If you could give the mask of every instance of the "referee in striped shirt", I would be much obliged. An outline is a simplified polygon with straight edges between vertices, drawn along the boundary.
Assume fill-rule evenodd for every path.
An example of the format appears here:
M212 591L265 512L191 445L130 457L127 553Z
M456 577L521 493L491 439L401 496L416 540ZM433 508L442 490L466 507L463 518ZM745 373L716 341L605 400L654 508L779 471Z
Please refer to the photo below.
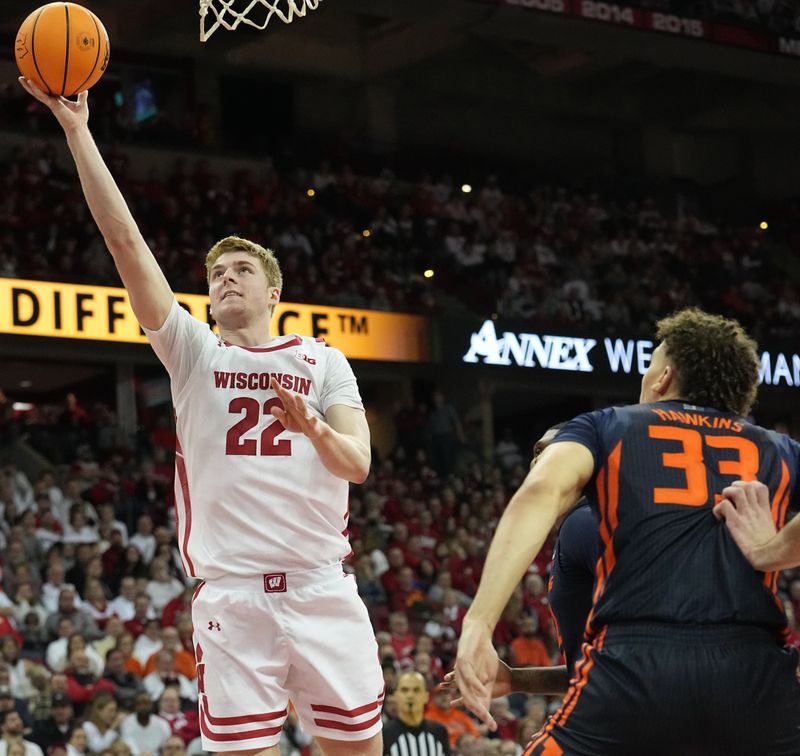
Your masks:
M442 724L424 719L425 707L429 699L425 678L419 672L406 672L399 677L394 695L398 711L398 718L387 723L383 730L384 756L450 756L451 752L447 730Z

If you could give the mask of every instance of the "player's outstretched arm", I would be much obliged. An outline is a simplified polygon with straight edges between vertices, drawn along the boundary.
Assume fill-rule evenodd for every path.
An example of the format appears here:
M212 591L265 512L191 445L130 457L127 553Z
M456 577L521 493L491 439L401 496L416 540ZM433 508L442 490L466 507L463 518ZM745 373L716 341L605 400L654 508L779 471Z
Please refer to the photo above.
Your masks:
M514 589L537 554L558 518L574 506L594 471L594 460L590 450L575 442L561 442L547 448L512 498L499 523L489 550L476 596L464 619L455 667L456 677L465 705L494 731L497 727L489 711L492 685L497 675L499 661L491 641L493 631L502 612Z
M724 521L733 538L749 562L758 570L767 572L800 566L800 518L796 517L778 533L772 517L768 487L757 481L736 481L733 485L723 490L721 502L714 508L714 514Z
M334 405L328 408L324 421L311 414L302 396L282 388L274 378L270 384L284 406L271 408L271 414L282 423L287 430L302 433L309 437L323 464L333 475L357 484L363 483L368 476L371 462L370 433L364 411L343 405Z
M112 256L130 298L133 311L142 326L154 330L160 328L166 319L174 298L166 279L140 232L126 203L100 153L88 128L88 92L81 93L76 101L46 95L31 82L21 77L19 82L26 91L50 109L64 130L69 148L75 161L83 191L90 210Z
M495 680L492 684L491 697L495 699L516 692L537 695L563 695L568 691L570 678L566 665L550 667L534 667L512 668L500 660ZM444 686L456 690L455 672L451 671L444 676ZM453 700L453 704L460 705L464 700L460 697Z

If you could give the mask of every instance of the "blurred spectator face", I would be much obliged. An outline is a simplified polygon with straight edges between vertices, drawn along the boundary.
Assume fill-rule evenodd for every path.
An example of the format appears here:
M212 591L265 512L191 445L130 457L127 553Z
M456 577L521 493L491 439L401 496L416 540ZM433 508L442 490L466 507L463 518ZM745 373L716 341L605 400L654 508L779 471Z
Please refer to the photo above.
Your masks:
M413 588L414 577L413 570L409 567L402 567L399 573L399 584L402 591L411 591Z
M440 689L435 692L434 697L434 703L441 709L447 711L450 707L451 703L450 694L447 689Z
M443 592L442 604L444 608L451 608L457 606L458 600L456 592L449 589Z
M76 651L81 650L85 650L86 646L86 641L80 633L74 633L69 636L67 644L67 653L69 657Z
M73 717L73 708L71 704L68 700L53 705L52 712L52 717L56 724L63 726L70 722Z
M388 560L391 568L398 569L404 565L404 556L402 550L396 547L394 547L389 549L388 556Z
M73 621L68 618L62 618L58 624L57 633L60 638L67 638L75 633Z
M181 706L179 694L175 688L171 686L168 686L161 695L159 707L160 711L170 715L178 714L181 710Z
M51 688L53 693L61 693L66 694L67 688L67 676L63 673L55 673L51 678Z
M161 639L164 646L166 648L174 651L180 647L180 637L177 628L173 627L165 627L162 631Z
M436 581L436 585L441 588L447 590L452 588L452 576L450 572L446 570L442 570L437 576Z
M9 635L10 636L4 636L0 642L0 654L2 655L2 659L9 664L14 665L19 659L19 647L14 637Z
M74 730L69 740L69 744L76 750L81 753L87 753L87 740L85 732L82 727L79 727Z
M2 729L3 736L7 738L14 738L23 736L23 722L19 714L15 711L8 711Z
M419 653L423 653L432 654L433 650L433 641L431 637L423 634L418 637L416 647L416 651Z
M106 598L103 588L99 581L95 580L91 580L88 584L86 591L86 597L88 601L96 605L99 605L105 602Z
M534 574L530 574L526 576L524 583L525 590L532 595L538 597L544 595L545 591L545 584L543 579L540 575Z
M417 652L414 658L415 670L424 676L427 676L431 671L431 658L430 654L423 652Z
M154 559L151 565L151 574L154 581L161 582L169 582L170 578L168 571L167 564L164 560L159 558L160 559Z
M58 600L58 612L65 614L72 614L75 610L75 593L72 589L66 588L60 592Z
M75 673L82 674L86 674L90 672L90 666L87 654L86 654L84 649L75 649L69 657L69 666L73 671Z
M151 535L153 530L153 523L151 517L145 514L141 515L137 521L137 525L136 532L141 535Z
M154 535L157 544L160 545L164 544L171 545L172 541L172 534L165 526L160 526L155 529ZM352 506L351 511L352 513Z
M124 658L121 651L117 649L111 649L106 656L106 670L114 674L120 674L124 672Z
M134 601L136 597L136 582L134 578L130 576L126 576L121 580L120 587L120 595L129 601Z
M140 618L145 618L150 607L150 598L145 594L140 593L135 597L134 606L135 615Z
M106 635L116 639L124 632L124 626L121 620L115 615L111 616L106 623L105 631Z
M122 739L117 739L111 746L107 752L112 756L132 756L132 752L127 742Z
M134 643L133 636L129 633L125 632L119 637L117 645L124 657L127 658L132 654Z
M152 713L152 702L148 693L140 693L135 696L133 703L133 711L138 715L143 717Z
M118 713L118 708L115 700L111 699L98 710L98 715L101 722L108 727L113 727L115 721Z
M175 673L175 665L174 656L171 652L165 651L160 651L156 659L156 670L161 677L172 677Z
M31 582L25 582L18 585L16 600L18 603L23 602L30 604L33 600L33 588Z
M186 750L183 741L180 737L173 735L166 740L161 749L161 756L185 756Z
M396 542L404 543L408 540L409 534L408 528L406 524L402 522L399 522L394 525L393 532L393 537Z
M144 634L151 640L155 640L159 638L161 630L159 621L155 619L150 619L152 620L148 620L145 626Z
M393 635L403 636L408 634L409 628L408 620L405 614L397 612L399 613L393 613L390 617L390 630Z

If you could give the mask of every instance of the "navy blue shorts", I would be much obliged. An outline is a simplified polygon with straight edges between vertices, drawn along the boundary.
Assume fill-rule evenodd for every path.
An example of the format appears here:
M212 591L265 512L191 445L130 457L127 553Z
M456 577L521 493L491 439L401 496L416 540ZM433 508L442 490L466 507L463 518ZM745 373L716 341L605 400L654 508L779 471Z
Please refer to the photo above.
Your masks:
M772 632L752 626L688 626L656 623L622 623L604 628L590 644L584 644L583 654L562 705L527 747L522 756L797 756L800 752L800 684L797 677L798 651L781 646Z

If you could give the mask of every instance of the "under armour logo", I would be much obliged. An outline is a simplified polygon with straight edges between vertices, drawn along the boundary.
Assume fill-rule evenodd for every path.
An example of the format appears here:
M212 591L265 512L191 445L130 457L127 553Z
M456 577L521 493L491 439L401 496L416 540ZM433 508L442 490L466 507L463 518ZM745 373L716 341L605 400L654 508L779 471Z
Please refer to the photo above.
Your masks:
M215 621L209 621L208 624L208 629L209 631L214 630L221 631L220 623Z
M264 574L264 591L267 593L286 592L286 578L285 573Z

